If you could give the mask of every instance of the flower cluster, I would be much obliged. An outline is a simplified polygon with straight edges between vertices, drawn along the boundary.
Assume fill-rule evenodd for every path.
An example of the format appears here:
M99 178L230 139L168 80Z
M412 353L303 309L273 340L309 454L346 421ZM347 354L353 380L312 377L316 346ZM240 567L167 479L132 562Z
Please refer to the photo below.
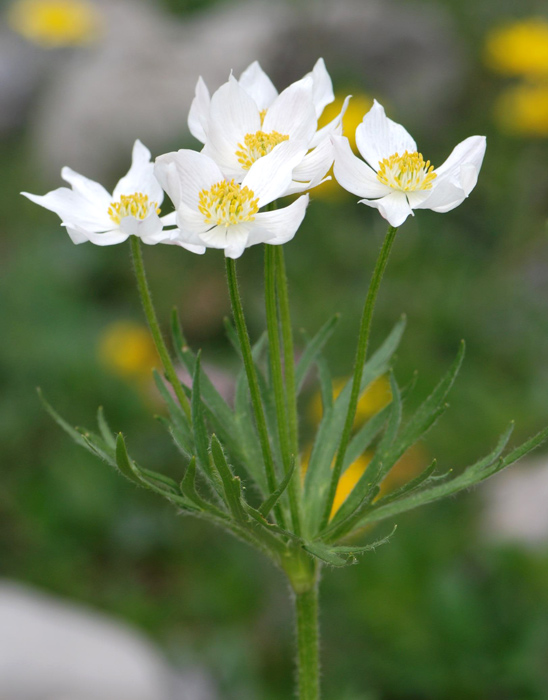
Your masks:
M238 258L247 247L259 243L278 245L291 241L303 220L310 197L304 193L325 181L333 162L335 177L344 188L361 197L360 201L376 209L396 228L418 207L445 213L460 204L475 186L485 150L485 137L472 136L457 146L444 164L436 169L419 153L415 142L404 128L389 119L376 101L356 130L356 145L367 164L352 153L348 139L342 135L342 122L350 97L345 98L336 116L320 129L317 124L326 106L335 101L332 83L322 58L318 60L312 71L279 93L257 61L251 64L237 80L233 75L212 96L201 77L187 118L190 131L203 145L201 152L185 149L161 155L152 164L150 152L138 141L134 145L131 169L110 194L100 185L65 167L61 175L73 188L62 187L43 196L24 193L31 200L58 214L74 243L90 241L98 245L113 245L136 235L146 244L164 243L181 246L195 253L204 253L207 247L222 249L227 257ZM160 217L165 192L170 198L176 211ZM274 204L280 197L301 195L289 205L279 208Z

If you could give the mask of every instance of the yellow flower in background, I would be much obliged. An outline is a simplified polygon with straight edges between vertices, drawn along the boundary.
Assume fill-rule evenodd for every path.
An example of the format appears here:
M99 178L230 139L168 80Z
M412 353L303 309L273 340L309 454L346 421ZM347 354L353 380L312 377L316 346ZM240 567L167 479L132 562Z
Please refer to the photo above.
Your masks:
M137 323L130 321L117 321L106 326L99 340L98 351L99 359L110 371L127 380L141 382L149 382L152 369L160 364L154 344L147 328Z
M359 93L351 97L342 121L343 131L343 135L347 136L350 142L352 149L356 151L355 133L358 126L361 122L365 113L369 111L373 103L373 99L364 93ZM335 101L326 106L318 122L318 128L325 126L337 116L341 111L346 96L341 94L335 95ZM315 188L314 195L335 199L339 196L344 196L344 192L335 180L331 169L328 175L331 175L332 179L323 183Z
M510 87L500 95L495 105L495 121L501 130L510 133L535 137L548 137L548 82L544 84L534 85L527 84Z
M372 458L373 454L366 452L346 469L340 477L337 488L330 516L330 520L342 505L356 485L365 471Z
M8 23L12 30L20 34L28 40L47 48L55 48L65 46L79 46L91 43L99 38L103 25L102 16L94 4L85 0L15 0L8 9L7 16Z
M485 62L489 68L504 75L515 76L525 76L529 78L548 77L548 20L538 17L514 22L494 28L487 36L485 44Z
M362 395L358 403L354 426L356 428L364 424L369 418L377 413L391 401L391 395L390 382L388 376L383 375L371 383ZM322 406L320 393L317 393L313 398L310 405L310 417L312 422L318 426L322 416ZM333 397L335 398L340 394L346 383L347 379L336 379L333 384Z

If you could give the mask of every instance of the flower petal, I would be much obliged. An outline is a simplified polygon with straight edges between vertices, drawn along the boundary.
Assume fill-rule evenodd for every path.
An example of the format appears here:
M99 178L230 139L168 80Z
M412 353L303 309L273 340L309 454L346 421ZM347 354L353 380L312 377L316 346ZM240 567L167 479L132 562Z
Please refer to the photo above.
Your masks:
M243 71L238 82L243 89L252 97L260 111L267 109L274 101L278 95L278 92L270 79L261 67L258 61L254 61L250 66Z
M383 107L375 100L372 108L365 115L361 124L356 129L356 142L358 149L365 160L376 170L382 160L396 153L402 155L406 150L410 153L417 151L417 146L414 140L403 126L387 118Z
M199 235L207 231L212 228L212 224L206 222L203 215L197 210L191 208L182 201L177 210L177 227L186 234Z
M160 185L154 175L154 166L151 162L151 155L149 150L138 140L136 140L133 148L132 157L132 164L127 174L119 181L114 190L113 195L113 200L118 201L122 195L131 195L137 193L141 193L149 196L150 200L156 202L159 206L163 201L164 194Z
M97 232L112 229L112 222L108 214L108 206L104 209L98 209L87 199L80 194L66 187L62 187L41 196L23 192L21 194L37 204L57 214L64 224L87 231Z
M219 88L212 96L207 131L207 141L202 153L209 156L216 162L228 178L242 176L244 172L236 154L239 144L244 142L245 134L254 134L261 129L261 122L259 110L255 102L239 84L232 75L228 82Z
M392 192L391 188L379 181L374 171L353 153L347 138L340 136L333 136L332 140L335 152L334 171L335 178L343 188L357 196L371 198L386 196Z
M379 199L373 200L364 199L359 201L373 208L377 208L381 214L389 223L392 227L399 227L406 220L409 215L414 215L405 195L403 192L393 191L392 193Z
M261 129L267 133L275 131L288 136L292 139L304 140L308 145L317 130L317 120L316 113L312 99L312 81L298 81L287 88L277 97L268 110Z
M345 99L340 112L333 120L316 132L310 144L311 148L319 144L324 138L328 138L333 135L342 135L342 120L347 109L351 96L347 96Z
M66 166L61 169L61 177L70 184L74 192L79 194L97 209L107 211L112 199L110 194L101 184L89 179Z
M326 138L318 146L307 153L297 167L294 169L292 174L293 184L288 193L289 194L300 192L315 187L321 183L333 163L334 157L334 148L330 138Z
M85 236L88 241L96 245L105 246L115 245L126 241L129 237L129 233L124 233L118 228L103 232L104 233L97 233L83 230L76 226L67 226L67 230L74 241L74 236L78 236L80 244L83 240L81 239Z
M484 157L486 146L486 139L482 136L473 136L466 139L455 147L445 162L436 171L437 177L434 181L430 195L416 208L427 208L442 213L449 211L459 205L470 193L477 183L478 176Z
M331 79L325 65L324 58L319 58L313 68L311 73L313 80L313 100L315 107L317 119L320 117L326 105L334 101L335 98Z
M286 194L292 183L292 171L303 159L307 150L306 144L300 141L289 140L281 143L272 150L269 154L258 159L251 167L242 182L242 186L247 186L259 200L259 208Z
M200 143L205 143L206 139L207 122L209 114L210 102L211 101L209 91L201 76L200 76L196 85L195 91L195 95L190 108L188 118L188 126L191 133Z
M159 242L157 239L158 234L162 234L163 228L162 221L156 212L151 212L145 219L141 220L131 216L123 217L120 223L120 231L129 235L134 235L140 238L144 243L153 244ZM162 238L169 238L170 234L166 231Z
M248 246L260 243L267 243L273 245L278 245L286 243L293 238L304 218L309 200L309 195L303 195L289 206L272 211L258 213L255 218L250 227Z
M158 157L155 164L156 176L177 209L182 201L192 208L197 209L199 198L199 193L204 189L209 189L215 184L225 179L217 164L210 158L202 153L187 149L182 149L176 152L171 152Z
M221 249L224 249L226 257L236 258L241 256L247 244L249 229L249 224L239 224L231 226L215 226L208 231L200 235L200 239L209 247Z

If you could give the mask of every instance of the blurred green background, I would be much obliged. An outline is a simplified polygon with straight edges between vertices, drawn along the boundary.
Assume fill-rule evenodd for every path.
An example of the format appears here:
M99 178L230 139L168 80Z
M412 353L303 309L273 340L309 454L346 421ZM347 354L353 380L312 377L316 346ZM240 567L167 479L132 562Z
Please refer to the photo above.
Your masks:
M138 491L68 440L41 408L34 389L40 385L49 401L75 425L92 425L98 405L144 465L181 475L177 452L154 415L163 410L149 380L152 351L142 333L143 322L126 244L109 248L72 245L55 216L19 197L20 190L43 193L62 184L38 165L30 118L36 94L15 126L0 133L0 305L2 336L0 347L0 573L123 618L150 634L175 664L201 663L211 672L222 698L280 700L291 697L293 640L291 610L283 577L254 552L206 524L179 516L149 493ZM402 384L419 371L413 401L422 399L451 361L461 338L467 339L467 358L450 400L452 407L423 443L421 459L436 456L442 468L461 468L489 450L510 419L516 419L516 443L546 425L548 414L548 238L548 56L534 44L534 32L499 37L506 65L493 48L498 27L532 18L548 22L545 3L522 0L424 0L411 6L442 18L458 48L460 83L443 116L407 108L387 99L388 116L409 126L426 158L439 165L458 141L472 134L487 134L487 154L477 188L463 205L446 216L423 210L400 231L378 303L373 342L378 343L403 311L409 322L394 370ZM393 541L345 571L323 572L322 650L325 697L340 700L416 700L423 699L534 700L548 697L548 546L492 541L482 533L482 490L400 517ZM343 312L338 329L327 350L336 377L348 375L365 290L386 225L377 212L357 204L354 197L328 186L315 192L304 224L286 251L295 327L314 332L333 312ZM223 332L223 317L229 312L221 253L209 250L203 258L169 246L146 247L145 259L160 318L166 326L173 303L178 305L188 339L224 379L237 364ZM256 338L263 328L261 249L249 249L238 264L251 333ZM337 92L367 99L378 94L376 68L337 61L332 74ZM156 9L181 21L236 4L191 0L167 0ZM309 405L316 389L312 384L302 402L304 436L313 430ZM108 165L110 188L129 166L119 160ZM186 133L183 113L179 140L164 147L198 146ZM91 50L74 47L37 50L72 53ZM520 68L521 52L536 64ZM48 92L45 76L36 91ZM395 60L406 60L395 44Z

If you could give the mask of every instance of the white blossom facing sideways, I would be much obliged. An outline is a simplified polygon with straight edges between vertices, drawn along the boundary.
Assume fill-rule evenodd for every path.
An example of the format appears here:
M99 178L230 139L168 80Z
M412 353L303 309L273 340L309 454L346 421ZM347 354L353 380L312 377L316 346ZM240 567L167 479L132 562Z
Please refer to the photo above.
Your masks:
M302 195L289 206L270 211L260 212L260 208L272 202L283 194L290 183L294 166L302 158L305 148L301 143L286 141L266 156L254 162L240 184L233 178L227 178L216 163L207 155L186 149L166 154L156 159L155 173L160 183L175 205L177 222L181 244L223 249L227 257L236 258L241 256L245 248L260 243L280 245L292 239L303 220L308 202L308 195Z
M77 244L89 241L97 245L106 246L124 242L132 235L139 237L145 244L172 243L183 245L178 238L178 231L172 227L176 221L174 213L160 218L160 208L165 194L155 176L150 151L137 139L133 148L131 167L128 172L118 183L111 194L101 185L66 167L62 169L61 176L73 188L61 187L42 196L25 193L21 193L35 203L58 214L72 241ZM201 253L205 252L204 246L188 246L192 252Z
M307 149L294 169L292 180L283 194L302 192L321 184L333 162L334 155L330 135L342 133L342 118L347 104L347 100L338 116L322 129L318 129L317 122L327 104L334 100L332 83L323 60L319 59L311 72L279 94L269 78L257 62L252 63L237 80L233 76L211 96L201 77L196 87L196 95L190 110L188 122L191 133L204 144L203 152L215 161L226 176L241 183L254 161L268 154L281 143L290 140L302 140Z
M378 209L382 216L394 227L400 226L415 209L430 209L437 212L447 212L461 204L475 187L486 149L486 140L484 136L472 136L458 144L444 163L436 169L417 150L417 145L405 128L386 117L383 107L376 101L356 130L356 145L365 162L353 154L347 138L339 136L332 137L335 151L334 176L341 186L350 192L363 198L359 202Z

